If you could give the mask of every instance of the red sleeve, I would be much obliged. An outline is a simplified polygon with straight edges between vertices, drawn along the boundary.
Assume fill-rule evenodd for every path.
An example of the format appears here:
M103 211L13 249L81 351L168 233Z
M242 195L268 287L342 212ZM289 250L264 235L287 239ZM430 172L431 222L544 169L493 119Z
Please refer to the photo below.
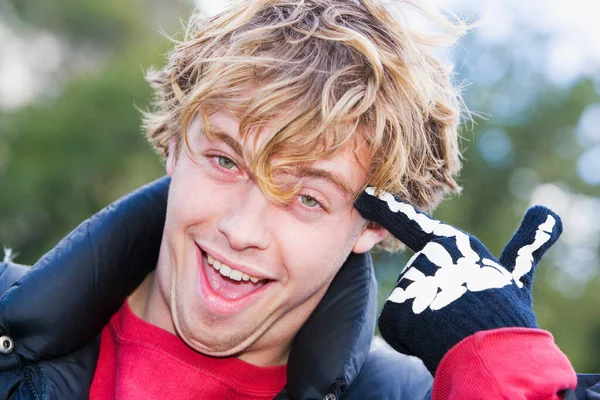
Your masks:
M441 361L435 375L432 400L465 400L478 399L557 400L562 398L562 392L569 388L575 388L577 381L576 375L569 361L555 344L552 336L549 332L538 329L522 328L505 328L478 332L466 338L450 349Z

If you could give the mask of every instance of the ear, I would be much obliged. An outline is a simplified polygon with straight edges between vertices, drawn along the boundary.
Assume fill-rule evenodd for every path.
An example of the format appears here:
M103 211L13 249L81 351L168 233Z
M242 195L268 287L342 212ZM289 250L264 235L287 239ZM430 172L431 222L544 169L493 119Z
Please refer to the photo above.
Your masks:
M389 233L386 229L379 225L373 222L369 222L365 227L359 236L352 250L355 253L364 253L371 250L374 246L383 240Z
M172 177L172 176L174 172L177 160L176 147L176 142L174 138L171 138L169 142L168 153L167 151L166 167L166 171L168 175Z

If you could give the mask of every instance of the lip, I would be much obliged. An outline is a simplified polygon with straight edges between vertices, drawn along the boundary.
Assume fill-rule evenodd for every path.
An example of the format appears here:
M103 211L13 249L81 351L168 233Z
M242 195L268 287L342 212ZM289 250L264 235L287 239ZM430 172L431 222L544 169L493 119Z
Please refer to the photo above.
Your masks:
M204 254L210 254L214 258L230 267L248 275L258 277L259 279L270 280L276 280L275 277L266 274L260 271L255 270L251 267L234 263L229 260L220 254L211 250L212 251L208 251L200 246L201 245L196 244Z
M196 251L198 267L199 294L205 306L214 314L226 317L236 315L258 300L258 299L271 285L271 281L267 282L259 288L237 299L231 299L222 297L213 291L208 283L207 270L214 268L208 262L206 252L200 246L196 245Z

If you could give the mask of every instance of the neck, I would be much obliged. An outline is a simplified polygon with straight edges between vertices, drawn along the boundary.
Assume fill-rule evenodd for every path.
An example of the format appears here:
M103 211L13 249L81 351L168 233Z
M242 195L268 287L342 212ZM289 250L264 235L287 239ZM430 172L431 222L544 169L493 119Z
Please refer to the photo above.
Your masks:
M171 333L177 335L171 316L170 309L166 300L159 289L155 277L156 271L148 275L139 287L132 293L128 299L129 305L134 314L147 322Z

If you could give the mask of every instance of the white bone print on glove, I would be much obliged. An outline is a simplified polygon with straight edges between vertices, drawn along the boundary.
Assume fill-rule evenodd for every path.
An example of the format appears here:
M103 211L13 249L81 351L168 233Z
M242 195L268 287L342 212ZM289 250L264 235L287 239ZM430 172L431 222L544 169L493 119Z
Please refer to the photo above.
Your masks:
M393 213L402 213L409 219L417 223L422 231L435 237L446 238L444 246L438 242L431 241L413 255L402 271L399 283L403 280L412 281L406 288L396 287L391 294L388 301L400 304L414 298L412 312L419 314L429 307L433 311L441 309L459 298L468 291L474 292L504 287L513 283L522 288L521 278L532 270L534 260L533 253L549 241L557 220L550 214L537 228L534 241L521 247L518 252L512 273L493 259L481 256L473 249L470 235L419 212L410 204L398 201L389 193L383 192L377 197L386 203ZM427 275L412 265L421 254L438 268L433 275ZM454 262L448 246L452 246L455 253L461 256ZM377 198L374 188L367 188L366 193Z

